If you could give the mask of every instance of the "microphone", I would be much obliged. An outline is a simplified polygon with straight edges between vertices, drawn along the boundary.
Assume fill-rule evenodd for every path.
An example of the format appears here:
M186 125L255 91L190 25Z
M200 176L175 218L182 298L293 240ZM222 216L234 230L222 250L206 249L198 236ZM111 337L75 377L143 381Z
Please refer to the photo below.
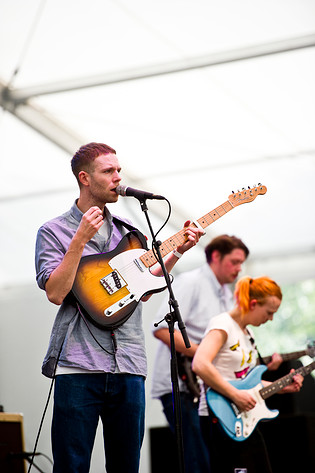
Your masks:
M128 186L118 185L115 190L115 191L118 195L125 196L132 196L136 198L141 201L143 201L146 199L162 200L166 200L165 197L148 192L136 189L133 188Z

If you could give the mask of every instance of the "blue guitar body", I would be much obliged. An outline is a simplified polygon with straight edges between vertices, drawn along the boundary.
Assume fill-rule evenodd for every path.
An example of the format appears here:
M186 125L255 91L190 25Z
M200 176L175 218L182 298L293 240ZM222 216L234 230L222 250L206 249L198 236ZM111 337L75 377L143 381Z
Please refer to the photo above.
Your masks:
M218 419L222 427L229 437L237 441L243 441L249 437L254 430L259 421L274 418L279 414L279 410L272 410L268 409L260 392L264 389L261 381L262 375L267 369L265 365L257 365L244 379L229 381L231 385L241 390L247 390L256 399L256 404L254 408L246 412L241 412L233 402L210 388L206 390L206 398L208 405L214 414Z

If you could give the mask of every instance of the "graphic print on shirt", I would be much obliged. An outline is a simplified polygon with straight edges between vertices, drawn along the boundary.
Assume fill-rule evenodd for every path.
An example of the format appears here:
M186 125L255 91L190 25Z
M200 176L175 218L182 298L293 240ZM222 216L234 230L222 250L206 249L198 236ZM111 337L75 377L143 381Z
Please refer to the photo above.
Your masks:
M247 362L248 366L239 371L235 371L234 374L236 379L244 378L247 374L250 368L250 365L252 361L253 357L253 352L251 349L248 355L247 359L246 360L246 355L244 349L240 348L240 343L239 341L228 348L232 351L237 351L241 350L242 354L242 360L241 358L240 368L244 366L245 362L246 364Z

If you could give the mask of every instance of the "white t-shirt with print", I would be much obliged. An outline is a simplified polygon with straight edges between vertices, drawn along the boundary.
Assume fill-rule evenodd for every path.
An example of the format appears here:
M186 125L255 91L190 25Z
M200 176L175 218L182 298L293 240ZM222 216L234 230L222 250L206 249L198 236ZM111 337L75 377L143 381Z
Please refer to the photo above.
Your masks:
M232 380L244 378L248 373L256 365L257 359L257 351L253 343L253 332L248 328L248 333L244 333L236 321L231 317L229 313L225 312L212 318L209 322L205 335L210 331L216 329L223 330L227 335L227 339L212 363L225 380ZM208 411L206 403L205 388L203 385L201 394L199 410L199 415L203 416L208 415Z

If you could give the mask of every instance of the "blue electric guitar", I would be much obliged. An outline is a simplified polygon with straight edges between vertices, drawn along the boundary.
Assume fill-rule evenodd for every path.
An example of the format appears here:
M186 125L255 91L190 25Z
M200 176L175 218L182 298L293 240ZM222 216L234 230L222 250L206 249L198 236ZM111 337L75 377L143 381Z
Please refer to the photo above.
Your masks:
M244 379L229 381L236 389L246 390L256 399L256 404L254 408L249 411L240 411L235 404L225 397L210 388L206 390L206 398L208 405L214 414L218 419L222 427L229 437L236 441L243 441L251 435L259 421L275 418L279 414L279 410L271 410L267 408L264 400L276 393L291 383L294 375L299 374L305 376L315 369L315 360L308 365L297 369L293 372L264 387L261 381L262 375L268 368L263 365L257 365Z

